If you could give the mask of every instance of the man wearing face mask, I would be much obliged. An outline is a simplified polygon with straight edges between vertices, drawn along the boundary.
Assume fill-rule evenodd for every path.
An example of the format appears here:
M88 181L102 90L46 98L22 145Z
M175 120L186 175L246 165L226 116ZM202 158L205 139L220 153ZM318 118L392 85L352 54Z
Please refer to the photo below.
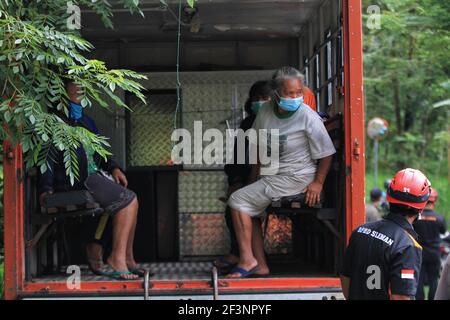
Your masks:
M259 269L266 266L261 226L252 223L252 218L264 217L265 210L272 200L306 191L306 204L313 206L320 201L320 194L332 160L332 156L336 151L329 135L319 115L304 103L304 92L303 75L293 67L283 67L274 74L272 81L274 95L270 102L264 104L260 109L252 127L259 133L263 129L270 133L272 129L279 131L277 137L269 139L260 138L256 144L257 149L266 146L272 148L278 147L269 145L268 141L278 142L279 158L274 168L272 163L269 168L260 164L252 165L252 172L249 181L253 183L233 193L228 202L232 209L232 216L239 246L240 258L236 267L230 271L229 277L240 278L259 273Z
M106 161L96 153L82 145L77 150L79 170L79 180L72 186L65 170L62 151L52 148L50 152L51 156L48 160L49 169L39 177L38 189L41 205L45 204L45 197L54 192L65 192L75 190L88 190L96 201L104 208L106 213L110 215L109 227L105 230L113 234L97 235L88 241L86 249L89 267L94 273L122 280L132 280L144 275L144 270L139 269L134 259L133 251L134 235L136 226L138 207L138 201L135 193L126 188L128 183L126 177L119 166L110 158ZM67 81L66 88L69 101L69 119L61 112L52 110L57 116L70 125L84 128L98 135L95 122L83 113L83 109L80 103L81 88L71 81ZM103 248L109 241L112 236L112 250L107 260L107 265L103 265ZM101 174L100 169L112 175L113 181Z

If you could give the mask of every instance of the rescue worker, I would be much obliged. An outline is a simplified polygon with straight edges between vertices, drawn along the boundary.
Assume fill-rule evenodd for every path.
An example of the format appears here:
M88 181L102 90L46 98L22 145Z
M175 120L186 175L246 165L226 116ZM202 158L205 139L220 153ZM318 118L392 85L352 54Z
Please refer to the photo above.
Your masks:
M387 192L387 200L390 205L390 213L382 220L362 225L353 231L347 247L341 272L341 283L345 298L351 300L408 300L415 298L420 271L422 255L422 248L417 241L417 234L413 228L413 223L425 207L431 192L431 184L425 175L418 170L408 168L400 171L393 178Z
M366 223L377 221L381 220L382 216L381 210L382 192L379 188L373 188L370 193L370 202L366 204L365 208L366 216Z
M437 288L440 270L441 262L440 245L442 241L440 235L446 233L446 223L444 217L434 211L438 196L436 189L432 188L431 195L425 208L418 220L414 224L414 228L419 236L419 242L423 248L423 254L421 271L419 279L419 284L416 296L416 300L424 300L424 286L426 282L429 286L428 300L433 300Z

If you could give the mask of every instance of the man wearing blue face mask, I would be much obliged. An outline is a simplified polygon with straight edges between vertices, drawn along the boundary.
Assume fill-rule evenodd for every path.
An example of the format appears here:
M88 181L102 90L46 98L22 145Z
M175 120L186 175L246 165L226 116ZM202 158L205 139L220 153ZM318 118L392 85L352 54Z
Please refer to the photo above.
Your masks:
M252 166L252 171L249 181L254 182L230 195L228 204L232 209L232 216L239 246L240 258L236 267L230 271L229 278L240 278L260 273L260 269L268 269L264 252L264 245L261 226L252 222L252 219L264 217L266 208L274 199L306 192L306 202L309 206L313 206L320 201L320 194L332 161L332 156L336 151L329 135L319 115L303 102L304 87L302 74L293 67L283 67L276 72L272 79L274 94L272 100L261 107L252 127L258 132L263 129L268 131L277 130L279 157L275 172L271 165L267 168L259 163ZM271 145L267 142L272 140L259 138L256 148L267 146L270 151Z
M134 258L133 250L134 236L136 226L138 207L138 201L135 193L126 188L128 183L125 175L112 158L104 159L92 150L82 145L77 150L77 154L79 169L79 180L72 186L65 172L63 157L63 152L54 148L50 151L52 155L48 160L49 169L39 177L38 190L40 197L41 205L43 205L47 196L54 192L65 192L75 190L88 190L96 201L102 206L110 217L103 236L99 236L100 232L92 230L86 249L88 263L90 268L94 273L122 280L132 280L144 275L144 271L139 268ZM54 114L71 126L82 127L96 134L99 133L94 120L84 114L80 101L81 88L76 84L67 80L66 87L69 103L69 119L64 113L52 110ZM112 239L112 250L107 260L107 264L103 264L103 252L104 246L109 245ZM114 181L102 175L101 170L110 174Z

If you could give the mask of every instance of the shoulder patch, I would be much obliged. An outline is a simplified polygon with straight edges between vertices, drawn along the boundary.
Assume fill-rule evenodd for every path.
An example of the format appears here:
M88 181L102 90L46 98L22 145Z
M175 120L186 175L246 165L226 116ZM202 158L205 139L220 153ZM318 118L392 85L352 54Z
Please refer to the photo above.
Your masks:
M405 232L409 237L412 241L415 247L421 250L423 250L422 246L415 240L413 236L411 236L406 230Z

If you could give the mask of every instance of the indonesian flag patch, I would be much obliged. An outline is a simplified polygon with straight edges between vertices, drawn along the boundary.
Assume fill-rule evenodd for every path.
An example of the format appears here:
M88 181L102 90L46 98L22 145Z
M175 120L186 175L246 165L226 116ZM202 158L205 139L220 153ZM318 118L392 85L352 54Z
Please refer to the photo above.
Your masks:
M404 279L414 279L414 270L410 269L402 269L401 272L401 278Z

